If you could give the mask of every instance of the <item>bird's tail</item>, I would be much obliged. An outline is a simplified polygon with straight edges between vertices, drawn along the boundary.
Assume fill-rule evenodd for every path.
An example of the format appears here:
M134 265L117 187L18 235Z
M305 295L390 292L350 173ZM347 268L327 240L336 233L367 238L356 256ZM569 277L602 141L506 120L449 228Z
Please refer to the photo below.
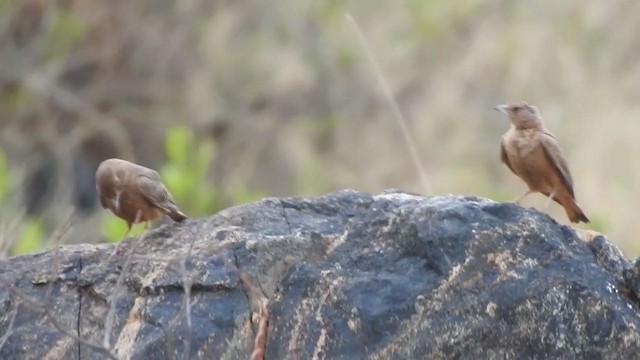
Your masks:
M577 223L582 222L589 223L590 221L581 209L574 198L569 198L562 203L563 207L564 207L571 222Z
M171 218L171 219L177 222L180 222L185 220L189 218L176 207L165 213Z

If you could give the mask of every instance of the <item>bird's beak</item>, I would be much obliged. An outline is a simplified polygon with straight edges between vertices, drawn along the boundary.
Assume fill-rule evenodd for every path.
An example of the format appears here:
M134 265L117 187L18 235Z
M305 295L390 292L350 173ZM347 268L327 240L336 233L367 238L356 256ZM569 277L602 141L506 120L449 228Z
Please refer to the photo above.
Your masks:
M508 105L498 105L494 107L494 111L495 110L503 114L508 116Z

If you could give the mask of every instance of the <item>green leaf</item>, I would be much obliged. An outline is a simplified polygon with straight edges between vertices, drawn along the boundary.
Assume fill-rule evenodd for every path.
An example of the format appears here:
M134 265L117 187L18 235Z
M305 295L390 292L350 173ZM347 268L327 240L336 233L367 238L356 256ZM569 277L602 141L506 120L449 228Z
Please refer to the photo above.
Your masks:
M25 223L22 233L12 249L12 255L15 255L34 252L39 250L43 247L44 231L42 221L38 219L27 219Z
M216 207L217 203L216 194L213 188L211 187L200 186L198 196L194 198L193 207L194 214L195 216L210 214Z
M87 26L82 19L68 11L58 10L52 14L49 24L48 32L46 33L45 50L48 55L53 58L65 56L84 39L87 33Z
M2 202L8 192L10 186L10 182L9 175L10 177L7 161L4 152L0 150L0 202Z
M602 233L606 233L611 227L610 228L610 223L607 218L607 217L601 214L590 214L590 221L589 228L595 231Z
M164 183L167 187L169 191L173 196L176 201L182 201L186 198L189 191L189 184L187 184L188 179L186 177L187 174L175 165L170 163L163 166L160 172L162 179Z
M244 187L237 190L233 193L233 202L236 204L242 204L252 202L260 199L266 196L264 193L260 191L251 190L246 187Z
M189 154L191 151L191 146L193 139L193 134L186 126L176 126L167 131L165 139L165 151L170 162L176 165L183 166L189 166Z
M204 141L199 144L197 151L197 175L200 177L204 177L207 175L207 171L210 165L211 160L214 156L215 152L215 147L213 141Z
M118 242L122 240L127 228L126 222L125 221L114 216L105 216L102 225L102 232L106 238L107 242L114 243ZM142 234L144 231L144 226L139 224L140 225L134 225L131 230L127 236L136 236Z

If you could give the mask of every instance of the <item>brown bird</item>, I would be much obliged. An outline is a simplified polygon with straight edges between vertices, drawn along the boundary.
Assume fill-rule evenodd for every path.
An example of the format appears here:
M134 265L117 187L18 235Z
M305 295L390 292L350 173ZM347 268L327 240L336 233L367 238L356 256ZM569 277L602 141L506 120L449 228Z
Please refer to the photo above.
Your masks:
M165 214L178 223L188 218L180 211L169 192L156 171L121 159L112 158L103 161L99 166L96 173L96 186L100 202L103 208L108 208L116 216L126 221L127 225L127 231L124 236L128 234L133 224L145 222L145 229L149 228L149 223L159 218Z
M502 162L508 166L510 170L524 181L528 186L529 190L514 200L518 204L524 197L534 192L539 192L548 197L545 207L553 200L563 206L570 220L575 223L582 221L588 223L588 219L578 205L575 198L572 177L562 151L554 135L545 128L539 111L536 107L524 103L508 105L498 105L494 109L508 116L511 123L510 129L503 135L502 140L500 154Z

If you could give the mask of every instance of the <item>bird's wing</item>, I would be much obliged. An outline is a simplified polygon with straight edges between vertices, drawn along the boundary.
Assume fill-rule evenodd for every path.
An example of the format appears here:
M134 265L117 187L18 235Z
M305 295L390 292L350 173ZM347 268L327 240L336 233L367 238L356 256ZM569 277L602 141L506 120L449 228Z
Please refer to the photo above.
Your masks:
M515 173L509 161L506 151L504 142L505 142L504 136L503 138L500 147L500 157L502 162L514 173Z
M176 205L171 195L160 179L159 174L157 177L149 174L141 174L136 177L136 185L142 196L143 196L153 205L167 212L175 211Z
M554 135L546 130L541 134L541 144L548 161L549 161L572 197L574 197L573 180L563 153Z
M98 195L99 200L101 205L103 209L107 209L108 207L108 201L105 196L103 196L101 191L99 187L97 186L96 188Z
M104 179L101 178L99 170L98 171L96 175L96 190L98 197L100 203L103 209L105 209L109 208L109 200L107 195L103 191L103 186L106 186Z

